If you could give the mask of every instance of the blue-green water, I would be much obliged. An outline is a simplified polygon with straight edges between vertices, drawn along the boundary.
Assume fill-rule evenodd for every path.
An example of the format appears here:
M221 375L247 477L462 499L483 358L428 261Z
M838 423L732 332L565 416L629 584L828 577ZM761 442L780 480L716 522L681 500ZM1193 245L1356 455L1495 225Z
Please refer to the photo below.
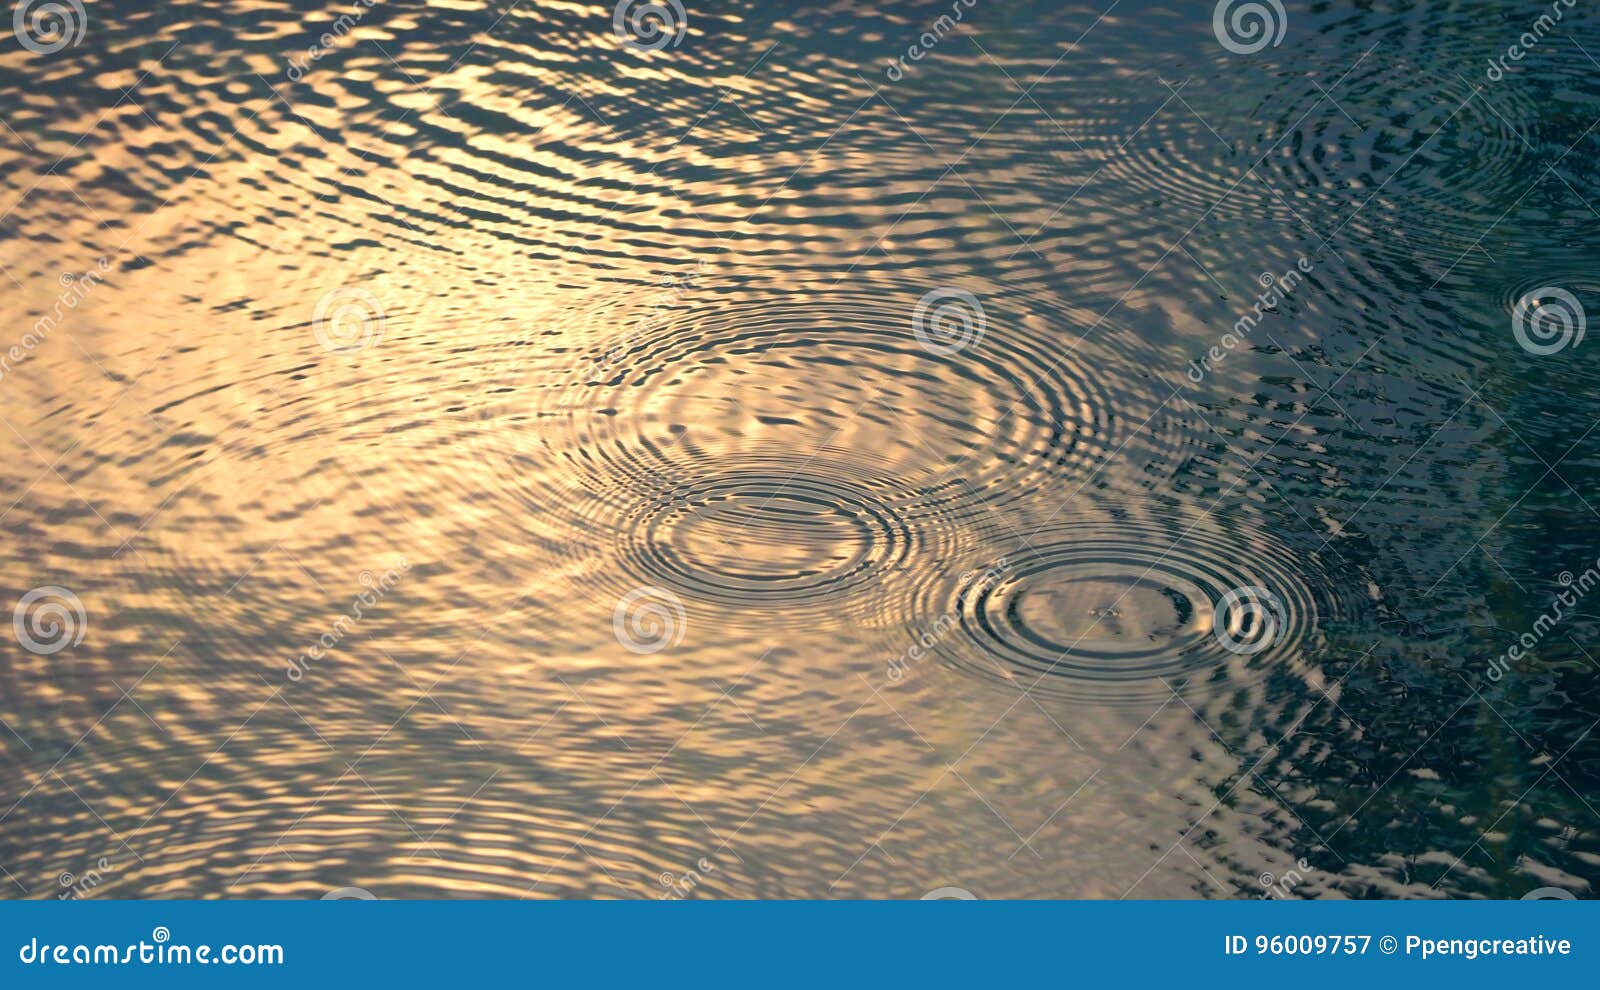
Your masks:
M1585 334L1600 305L1600 23L1582 3L1247 3L549 4L42 4L20 2L0 53L1 589L14 617L0 669L0 889L15 897L316 897L352 886L382 897L1402 897L1593 896L1599 865L1600 345Z

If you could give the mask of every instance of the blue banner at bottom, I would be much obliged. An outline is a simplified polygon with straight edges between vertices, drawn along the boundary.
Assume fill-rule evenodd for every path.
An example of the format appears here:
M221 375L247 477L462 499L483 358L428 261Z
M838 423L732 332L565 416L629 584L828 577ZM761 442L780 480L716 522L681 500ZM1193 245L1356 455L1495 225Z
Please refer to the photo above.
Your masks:
M4 986L185 984L296 985L358 980L365 986L393 980L407 986L479 976L513 978L521 985L636 986L664 981L709 986L1001 986L1012 980L1063 985L1084 978L1125 981L1284 979L1296 986L1400 985L1437 977L1472 983L1518 978L1594 980L1600 913L1594 901L1444 902L1007 902L952 899L909 902L409 902L364 900L357 891L350 899L312 902L97 902L0 904Z

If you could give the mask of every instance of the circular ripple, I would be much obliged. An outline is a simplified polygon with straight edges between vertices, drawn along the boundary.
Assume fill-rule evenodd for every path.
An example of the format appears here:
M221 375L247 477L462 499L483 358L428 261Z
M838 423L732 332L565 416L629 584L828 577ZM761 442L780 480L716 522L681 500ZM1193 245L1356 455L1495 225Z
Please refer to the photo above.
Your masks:
M796 456L704 465L702 477L665 484L619 513L598 502L587 530L600 535L595 540L572 539L565 550L584 583L600 587L602 599L645 587L670 594L689 613L691 628L764 629L776 624L883 624L909 613L914 577L933 562L951 557L979 531L945 515L927 514L914 521L901 512L912 498L896 481L860 474L852 465Z
M904 565L922 539L865 484L820 474L771 469L731 471L667 488L626 516L619 537L620 564L642 582L666 587L688 598L728 607L780 610L786 615L868 594Z
M1543 121L1537 99L1525 88L1501 87L1484 91L1462 76L1477 65L1471 53L1441 51L1415 62L1384 56L1382 50L1360 58L1370 39L1348 39L1350 43L1297 52L1294 61L1247 70L1232 59L1183 86L1133 91L1129 86L1107 87L1097 103L1058 116L1070 142L1064 144L1054 127L1044 134L1063 171L1082 174L1086 162L1097 170L1081 202L1130 203L1181 216L1186 226L1212 220L1242 222L1268 220L1318 229L1345 229L1379 251L1454 263L1538 173L1529 171Z
M1196 431L1162 400L1172 392L1157 377L1098 338L1082 340L1085 324L1005 311L1005 300L977 295L985 309L982 335L960 349L923 346L913 316L923 289L892 288L872 293L749 291L680 305L642 325L619 313L616 332L576 349L574 366L558 387L545 389L538 440L553 468L541 473L559 486L558 500L595 500L620 513L716 473L715 465L809 458L845 477L895 478L896 511L913 521L929 515L965 520L1002 505L1037 499L1042 491L1065 497L1080 486L1152 485L1172 475Z
M1519 307L1526 305L1535 309L1541 305L1561 304L1570 311L1571 302L1559 298L1559 293L1567 293L1576 301L1586 324L1600 319L1600 278L1590 272L1583 272L1563 267L1540 270L1519 279L1506 287L1500 299L1508 324L1515 320Z
M1217 688L1256 679L1278 669L1298 670L1324 625L1339 613L1334 597L1303 574L1298 557L1262 535L1226 532L1176 521L1165 524L1106 519L1065 522L1029 536L1030 546L929 589L919 603L919 624L939 628L935 615L952 617L956 627L934 647L941 659L962 670L1014 682L1031 692L1100 703L1157 701L1186 686Z

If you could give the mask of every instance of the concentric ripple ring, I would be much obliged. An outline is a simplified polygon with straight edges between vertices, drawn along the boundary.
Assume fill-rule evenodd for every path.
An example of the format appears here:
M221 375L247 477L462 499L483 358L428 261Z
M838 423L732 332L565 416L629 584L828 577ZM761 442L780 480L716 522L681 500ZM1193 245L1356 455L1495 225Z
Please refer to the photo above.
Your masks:
M959 629L937 645L935 652L951 666L987 677L1010 681L1032 692L1092 702L1141 702L1160 699L1188 684L1217 686L1255 679L1278 669L1295 669L1338 606L1289 550L1265 535L1228 532L1200 524L1076 520L1036 533L1025 547L991 563L979 580L945 579L920 600L919 622L930 622L932 614L954 615Z

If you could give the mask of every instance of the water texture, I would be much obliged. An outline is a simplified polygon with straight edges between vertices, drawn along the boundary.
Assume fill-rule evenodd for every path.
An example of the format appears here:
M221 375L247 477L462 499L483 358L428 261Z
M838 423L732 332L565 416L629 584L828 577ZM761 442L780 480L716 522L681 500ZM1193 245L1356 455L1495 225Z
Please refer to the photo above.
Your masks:
M1600 875L1600 343L1585 333L1600 304L1600 19L1586 2L1252 2L550 3L16 2L0 52L0 597L12 620L0 664L0 888L7 897L522 897L1591 898Z

